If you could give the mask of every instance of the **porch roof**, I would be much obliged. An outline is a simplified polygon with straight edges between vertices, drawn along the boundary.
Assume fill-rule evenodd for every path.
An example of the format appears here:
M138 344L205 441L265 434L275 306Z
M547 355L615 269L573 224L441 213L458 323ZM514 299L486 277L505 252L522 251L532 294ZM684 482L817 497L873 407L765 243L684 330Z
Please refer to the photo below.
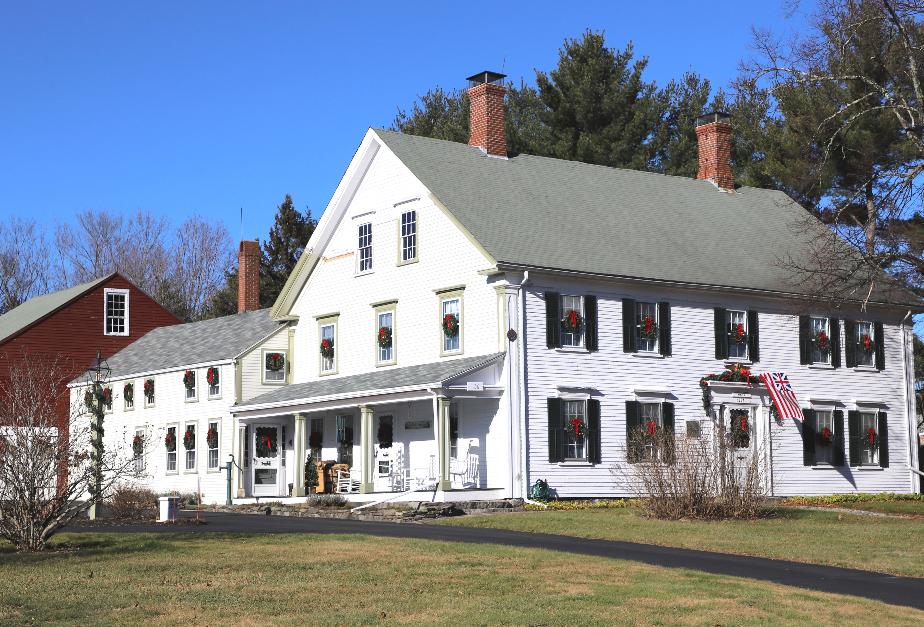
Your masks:
M256 397L232 407L232 413L275 406L302 404L337 397L361 396L385 393L396 390L419 389L438 387L458 377L481 369L503 358L505 352L487 355L455 359L398 368L392 368L355 375L325 379L289 385Z

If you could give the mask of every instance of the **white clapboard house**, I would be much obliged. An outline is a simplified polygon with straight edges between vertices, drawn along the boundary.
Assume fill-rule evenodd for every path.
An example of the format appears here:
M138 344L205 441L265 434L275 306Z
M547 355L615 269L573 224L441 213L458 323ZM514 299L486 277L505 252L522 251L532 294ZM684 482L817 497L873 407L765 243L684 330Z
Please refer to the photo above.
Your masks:
M627 454L627 434L650 423L678 434L711 432L719 422L729 427L742 451L763 451L763 479L772 495L915 491L917 459L912 359L912 313L922 310L918 300L875 293L866 307L840 304L800 286L785 260L805 260L827 229L782 192L735 186L728 160L732 129L726 115L712 114L699 120L700 170L697 180L506 152L501 76L486 72L471 78L471 139L467 145L370 128L364 137L270 316L275 324L286 326L290 383L235 399L219 455L231 454L246 462L234 478L235 498L302 497L302 470L309 455L349 467L349 481L337 486L358 501L379 500L415 489L432 491L436 500L526 496L533 482L543 478L561 498L631 496L630 471L645 460ZM709 411L704 410L702 378L739 365L753 372L787 372L803 412L799 420L776 420L764 385L708 381ZM191 406L177 402L173 422L181 426ZM167 485L160 460L156 484ZM168 382L182 392L175 370Z

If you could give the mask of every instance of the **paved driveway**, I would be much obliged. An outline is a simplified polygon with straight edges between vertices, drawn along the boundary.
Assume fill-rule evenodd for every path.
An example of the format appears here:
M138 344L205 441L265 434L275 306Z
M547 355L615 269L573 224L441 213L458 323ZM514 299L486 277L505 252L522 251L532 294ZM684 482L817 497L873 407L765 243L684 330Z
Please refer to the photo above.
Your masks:
M859 570L771 559L617 541L585 539L559 535L441 525L292 517L221 513L202 513L207 525L160 525L156 524L73 526L67 529L73 532L120 532L265 534L272 533L355 534L425 540L498 544L628 560L669 568L683 568L717 574L767 581L819 591L863 597L924 610L924 579L898 576Z

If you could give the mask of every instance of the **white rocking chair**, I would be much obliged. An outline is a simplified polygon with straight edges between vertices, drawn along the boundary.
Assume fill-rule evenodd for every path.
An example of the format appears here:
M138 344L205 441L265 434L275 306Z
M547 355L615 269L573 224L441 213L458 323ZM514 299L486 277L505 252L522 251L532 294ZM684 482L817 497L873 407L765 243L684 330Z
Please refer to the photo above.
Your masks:
M358 492L361 482L361 476L359 470L355 468L348 470L338 470L337 473L335 489L337 493L353 493Z

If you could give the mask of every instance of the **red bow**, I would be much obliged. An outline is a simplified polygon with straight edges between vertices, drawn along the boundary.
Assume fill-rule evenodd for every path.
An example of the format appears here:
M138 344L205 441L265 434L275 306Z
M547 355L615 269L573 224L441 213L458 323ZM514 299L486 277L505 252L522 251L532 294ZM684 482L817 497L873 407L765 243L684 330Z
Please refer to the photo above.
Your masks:
M656 434L656 430L657 426L656 422L649 420L646 424L647 435L652 437Z
M875 428L869 428L867 432L867 438L870 445L875 445L877 434Z
M862 340L863 346L866 351L870 350L872 344L872 340L868 334L864 335L863 334Z
M649 315L644 317L644 334L649 335L653 332L654 322L653 317Z
M568 313L568 318L569 324L572 328L577 327L578 323L578 313L574 310L570 310Z
M748 428L748 424L747 419L744 415L739 418L739 425L740 431L745 432L747 432Z
M272 442L271 437L269 436L265 436L265 445L268 450L271 450Z
M821 432L821 437L824 442L829 442L831 438L831 432L829 428L828 427L824 427Z

